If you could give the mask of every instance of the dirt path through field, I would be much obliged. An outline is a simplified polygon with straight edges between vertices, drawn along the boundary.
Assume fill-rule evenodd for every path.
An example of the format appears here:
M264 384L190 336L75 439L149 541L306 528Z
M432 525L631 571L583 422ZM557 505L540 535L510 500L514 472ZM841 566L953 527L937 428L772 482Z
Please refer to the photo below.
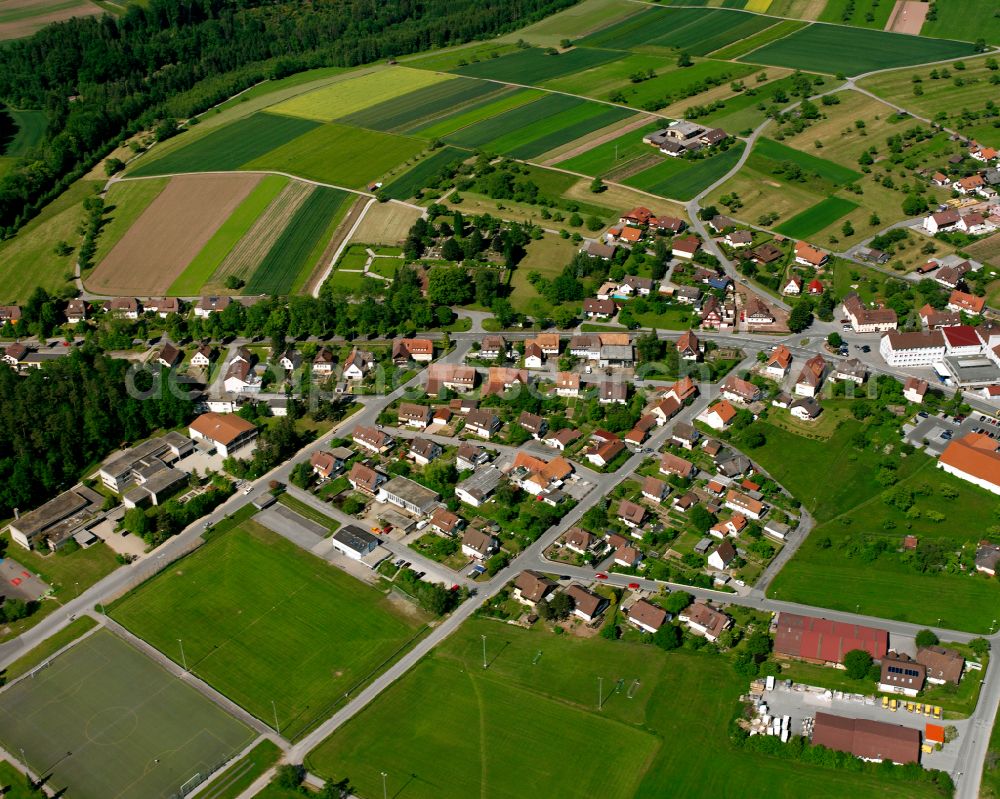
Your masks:
M929 9L929 4L920 0L897 0L885 26L885 31L915 35L919 35Z
M318 284L324 276L337 250L341 246L368 204L369 198L362 196L358 196L337 228L310 276L304 289L304 293L313 297Z
M99 294L149 296L164 294L220 226L261 180L261 174L232 173L225 175L196 175L173 177L166 187L146 209L85 282L87 290Z
M312 185L298 181L291 181L270 204L224 259L206 284L206 290L214 290L221 287L226 277L234 275L247 281L285 229L296 212L315 189Z
M552 154L542 160L535 162L543 166L548 166L576 156L606 142L614 140L620 136L657 121L657 117L643 115L624 124L619 124L614 127L606 128L593 137L583 139L568 149L557 150Z

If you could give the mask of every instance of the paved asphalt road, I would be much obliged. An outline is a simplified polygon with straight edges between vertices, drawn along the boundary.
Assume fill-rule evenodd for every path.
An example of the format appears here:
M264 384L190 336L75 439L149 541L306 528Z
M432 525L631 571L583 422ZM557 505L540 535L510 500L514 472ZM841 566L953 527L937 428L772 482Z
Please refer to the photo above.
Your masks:
M364 407L328 434L304 448L296 456L254 482L252 494L237 493L212 514L171 539L134 564L120 568L17 639L0 645L0 668L8 664L20 654L64 627L71 619L129 590L196 546L206 523L216 523L250 502L273 479L287 483L291 469L324 445L326 440L362 424L374 424L382 409L424 380L422 372L387 396L362 398ZM578 522L585 512L636 469L647 455L637 452L618 470L610 475L579 469L595 487L553 528L511 562L510 566L487 583L477 585L479 595L462 605L419 642L417 646L306 737L287 748L285 761L299 763L312 748L349 720L466 620L483 600L497 594L521 569L534 568L568 574L582 580L595 580L595 570L548 563L541 553L567 529ZM970 732L963 737L956 770L960 799L975 797L989 736L1000 695L999 669L989 669L977 709L970 720ZM912 637L919 628L915 625L767 599L759 588L738 594L668 584L671 589L685 590L699 597L749 606L770 612L787 611L809 613L837 620L877 625L898 636ZM775 338L742 334L705 336L721 342L742 345L752 357L755 348L774 345ZM460 362L474 340L481 336L477 319L472 332L452 335L457 346L442 359L447 362ZM718 394L713 386L702 386L702 395L673 421L690 421ZM785 340L796 355L814 354L817 340L814 336L790 336ZM654 591L664 587L661 583L611 573L608 583L623 586L633 581ZM646 447L656 450L662 445L672 424L656 430ZM964 632L940 630L941 638L965 642L976 636ZM789 554L802 536L801 532L788 546ZM407 559L417 562L413 552L407 550ZM797 344L807 337L812 347ZM1000 634L991 637L992 644L1000 639ZM323 510L338 518L328 506Z

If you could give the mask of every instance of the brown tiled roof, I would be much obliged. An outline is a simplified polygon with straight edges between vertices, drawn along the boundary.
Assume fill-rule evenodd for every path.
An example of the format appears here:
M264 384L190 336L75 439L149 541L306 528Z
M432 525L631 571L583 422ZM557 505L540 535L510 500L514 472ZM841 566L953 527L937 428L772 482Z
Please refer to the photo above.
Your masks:
M256 429L254 425L234 414L225 414L210 412L197 417L190 425L191 429L212 440L225 446L244 434Z
M876 760L888 760L898 763L918 762L921 742L920 730L871 720L846 718L822 712L816 712L812 743L836 750L850 753L858 757Z
M533 602L538 602L555 587L556 583L539 572L531 570L526 570L521 572L515 580L515 588L519 589L523 597L527 600Z
M667 620L668 613L645 599L640 599L629 607L627 615L630 620L633 620L658 630Z

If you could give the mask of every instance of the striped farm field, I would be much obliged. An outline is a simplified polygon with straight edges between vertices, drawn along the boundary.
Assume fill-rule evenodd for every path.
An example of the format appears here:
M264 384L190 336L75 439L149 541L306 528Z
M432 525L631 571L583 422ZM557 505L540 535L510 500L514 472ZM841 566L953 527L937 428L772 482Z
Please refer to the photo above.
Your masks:
M703 55L750 36L774 24L773 18L716 8L652 8L583 39L580 44L613 49L630 49L642 46L650 46L680 49L695 55Z
M304 135L245 164L241 168L286 172L309 179L355 189L362 189L421 152L426 146L425 142L415 139L335 124L327 124L313 129Z
M500 152L519 158L526 159L533 158L594 132L634 116L633 112L620 108L589 103L579 108L572 109L547 120L541 120L534 125L494 141L491 146Z
M518 131L538 121L543 120L577 107L583 105L586 101L580 98L557 94L547 94L530 103L466 127L445 138L455 145L475 148L482 146L514 131Z
M748 0L745 6L744 5L745 10L757 13L766 13L771 4L772 0Z
M915 36L827 24L812 24L807 27L751 53L744 58L752 62L832 74L841 73L852 75L873 71L972 55L975 51L974 44L941 39L929 39Z
M808 238L834 223L858 207L856 203L840 197L827 197L811 207L797 214L776 228L776 232L794 238Z
M249 293L288 294L296 284L304 283L326 245L327 237L323 235L328 231L348 197L348 192L317 186L299 208L247 283L246 289Z
M147 296L164 294L214 235L219 228L251 193L261 179L260 175L230 173L214 175L185 175L172 178L107 255L99 262L86 282L88 290L110 295Z
M207 288L214 292L223 290L226 277L235 276L247 283L299 209L311 194L314 188L312 184L286 180L279 191L272 196L271 200L252 221L248 230L224 256L218 265L209 275Z
M269 108L273 113L325 122L329 122L383 102L453 78L428 71L398 66L387 70L381 70L340 82L291 98Z
M738 41L711 53L712 57L722 59L734 59L747 54L767 44L785 37L806 26L807 22L798 20L783 20L751 36ZM770 0L764 1L770 4Z
M721 178L736 165L744 148L741 142L724 152L709 158L693 160L677 158L665 158L661 164L642 171L633 176L622 181L627 185L665 197L686 201L691 199Z
M435 176L446 166L469 157L469 152L450 146L445 146L417 163L414 167L407 171L383 188L383 192L390 198L404 200L415 195L418 191L427 185L427 181Z
M464 75L521 84L533 84L564 75L578 72L623 58L626 53L577 47L558 54L548 54L543 50L535 48L525 49L502 57L460 67L453 71Z
M492 99L502 91L502 87L489 82L463 78L458 78L429 85L403 96L387 100L338 119L338 123L388 132L399 131L424 123L434 122L444 116L478 101Z
M152 160L146 162L143 158L136 169L128 171L131 176L141 176L204 171L226 171L238 169L245 163L289 142L317 127L317 123L309 120L284 117L267 113L257 113L228 125L200 138L196 139L189 145L176 149L159 159L155 159L155 148L151 151Z
M261 181L217 231L169 288L169 295L188 296L200 293L204 285L251 230L259 218L288 184L289 179L283 176L267 175Z
M656 152L656 149L642 141L643 136L663 126L659 123L653 123L645 127L632 131L570 158L557 162L559 167L586 175L604 176L614 170L619 169L644 156Z
M536 89L507 89L495 98L491 97L444 116L440 120L411 129L409 133L429 138L441 138L474 124L517 108L542 97L543 93Z

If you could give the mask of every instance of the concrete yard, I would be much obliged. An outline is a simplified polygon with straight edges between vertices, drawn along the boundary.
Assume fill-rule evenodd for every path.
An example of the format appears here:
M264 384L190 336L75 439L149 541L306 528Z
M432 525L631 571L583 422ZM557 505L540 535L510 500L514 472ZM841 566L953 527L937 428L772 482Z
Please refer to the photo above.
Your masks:
M922 763L925 767L939 769L951 772L957 764L962 738L968 728L969 720L953 720L943 721L905 710L906 701L918 702L920 698L909 700L905 697L898 697L905 704L894 712L882 707L881 700L829 691L810 686L798 685L788 688L781 682L776 682L775 688L762 694L771 716L791 716L791 730L793 734L801 734L804 719L815 715L817 711L853 718L868 719L921 730L922 736L927 723L955 726L958 731L958 738L940 751L922 755Z

